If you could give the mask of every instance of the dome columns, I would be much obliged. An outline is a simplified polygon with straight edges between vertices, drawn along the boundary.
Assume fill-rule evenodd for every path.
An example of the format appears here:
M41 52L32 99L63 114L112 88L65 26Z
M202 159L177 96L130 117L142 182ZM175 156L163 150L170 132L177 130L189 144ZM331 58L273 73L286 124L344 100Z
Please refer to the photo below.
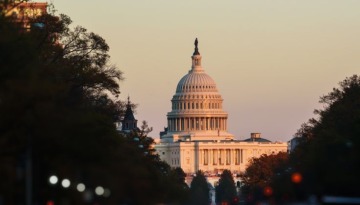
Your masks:
M219 109L217 110L222 110L222 99L210 100L206 99L201 99L181 100L174 100L173 98L172 103L172 110L182 110L180 111L189 110L203 110L207 109L214 110Z
M172 132L197 131L208 131L215 130L226 131L227 129L227 117L176 117L174 118L168 118L168 123L169 131Z

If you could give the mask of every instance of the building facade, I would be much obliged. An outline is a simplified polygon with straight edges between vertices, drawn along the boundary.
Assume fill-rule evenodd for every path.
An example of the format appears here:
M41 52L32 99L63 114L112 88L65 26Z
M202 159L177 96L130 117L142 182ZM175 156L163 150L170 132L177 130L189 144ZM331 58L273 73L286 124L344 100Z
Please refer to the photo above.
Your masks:
M217 89L215 81L206 73L201 64L202 57L199 52L197 38L195 41L195 51L191 57L192 61L192 65L190 70L179 82L176 88L176 91L171 101L172 105L172 110L167 114L168 128L161 132L160 141L154 146L161 159L165 161L172 167L180 167L187 173L194 173L200 169L209 175L221 173L224 169L230 170L234 173L239 173L245 170L249 160L254 157L258 157L264 154L270 154L282 151L287 151L287 143L269 141L260 137L260 133L252 133L250 138L246 140L234 140L234 136L227 131L227 124L228 114L224 111L222 106L223 100Z
M6 3L3 3L4 7L5 8L0 8L0 12L4 12L5 16L10 16L12 17L26 29L30 29L31 25L30 26L31 19L38 17L47 13L47 8L48 4L45 2L28 2L16 0L11 0Z

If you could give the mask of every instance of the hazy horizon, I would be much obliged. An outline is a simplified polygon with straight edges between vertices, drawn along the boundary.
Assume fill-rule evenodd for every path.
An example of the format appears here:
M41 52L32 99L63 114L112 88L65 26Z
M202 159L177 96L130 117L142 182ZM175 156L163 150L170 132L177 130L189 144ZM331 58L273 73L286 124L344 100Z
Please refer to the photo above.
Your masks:
M135 116L139 121L146 120L155 130L149 135L157 139L161 130L167 126L166 114L171 110L171 100L178 82L190 70L195 37L199 38L199 50L202 56L202 64L205 70L215 81L224 101L223 107L228 113L228 131L240 139L248 138L251 132L260 132L264 138L281 141L288 141L304 121L314 116L313 110L322 107L318 102L320 96L327 94L346 77L359 73L360 57L360 1L352 0L343 1L329 0L308 1L280 0L269 1L263 0L245 1L241 0L209 1L202 0L194 1L185 0L181 1L151 0L87 1L53 0L57 12L69 15L73 21L73 25L80 25L101 36L106 40L110 47L111 63L116 64L124 74L125 79L120 85L121 94L120 99L125 100L129 94L131 101L139 105Z

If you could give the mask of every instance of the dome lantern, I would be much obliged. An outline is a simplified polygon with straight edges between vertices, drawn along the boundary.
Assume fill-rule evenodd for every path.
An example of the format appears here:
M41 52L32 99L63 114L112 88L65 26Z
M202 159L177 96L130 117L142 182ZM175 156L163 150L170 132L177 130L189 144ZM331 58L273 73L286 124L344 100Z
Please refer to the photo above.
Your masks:
M195 41L194 46L195 44L195 48L192 58L191 56L192 60L192 70L189 72L193 71L194 72L203 72L203 68L201 66L201 58L202 58L199 52L198 47L198 40L196 37Z

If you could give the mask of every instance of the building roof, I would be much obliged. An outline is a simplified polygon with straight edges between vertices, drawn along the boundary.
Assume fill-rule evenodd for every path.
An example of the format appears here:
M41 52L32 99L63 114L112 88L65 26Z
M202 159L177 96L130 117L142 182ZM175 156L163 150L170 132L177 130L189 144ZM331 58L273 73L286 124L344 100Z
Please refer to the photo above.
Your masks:
M124 121L129 120L135 120L135 118L132 110L130 100L128 96L128 102L126 106L126 110L125 113L123 121L124 119Z
M259 138L255 138L251 137L252 138L249 138L242 141L249 142L271 142L271 141L264 138L260 138L259 136Z

